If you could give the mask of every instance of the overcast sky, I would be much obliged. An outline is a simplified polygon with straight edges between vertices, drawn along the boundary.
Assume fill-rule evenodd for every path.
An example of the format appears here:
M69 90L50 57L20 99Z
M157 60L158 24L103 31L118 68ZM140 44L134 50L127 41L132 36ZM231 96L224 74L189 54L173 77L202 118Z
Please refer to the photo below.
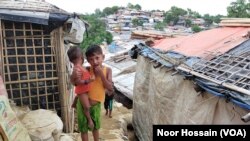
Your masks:
M206 14L215 15L219 14L223 15L227 15L227 9L226 11L227 6L229 6L231 2L235 1L237 0L46 0L46 1L59 7L69 12L75 12L84 14L87 13L94 13L94 10L98 8L102 11L105 7L120 6L127 6L128 3L132 3L133 5L137 4L141 5L143 11L144 10L157 10L157 9L166 11L170 9L171 6L176 6L185 9L189 8L200 13L202 15Z

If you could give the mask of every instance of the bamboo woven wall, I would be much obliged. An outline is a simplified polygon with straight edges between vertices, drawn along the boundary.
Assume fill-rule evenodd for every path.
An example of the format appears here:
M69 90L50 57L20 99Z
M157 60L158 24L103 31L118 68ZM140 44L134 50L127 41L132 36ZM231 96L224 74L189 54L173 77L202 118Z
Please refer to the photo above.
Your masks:
M32 109L49 109L56 110L60 116L61 114L61 107L59 91L59 80L57 70L57 61L56 63L57 52L53 43L52 45L51 36L52 34L45 34L42 26L37 24L1 21L0 28L0 35L1 43L0 41L1 63L2 73L8 94L8 97L16 102L18 106L27 105Z

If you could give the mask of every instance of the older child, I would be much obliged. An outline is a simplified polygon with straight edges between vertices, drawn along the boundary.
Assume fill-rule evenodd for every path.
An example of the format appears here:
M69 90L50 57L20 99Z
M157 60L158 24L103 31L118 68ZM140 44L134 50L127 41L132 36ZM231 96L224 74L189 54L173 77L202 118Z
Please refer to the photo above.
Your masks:
M94 78L90 76L90 74L82 65L84 61L83 54L80 48L76 47L73 47L69 49L67 53L70 61L74 64L73 70L72 74L70 78L71 79L71 83L75 85L75 92L77 95L74 100L72 107L75 107L77 99L78 97L80 100L81 105L84 107L84 113L87 118L87 123L85 123L89 128L93 128L94 126L93 122L90 116L89 110L90 106L89 100L88 93L90 89L90 82L94 80Z
M101 110L101 102L104 102L105 96L105 90L112 91L113 91L112 80L112 70L108 67L103 66L104 57L105 57L100 46L96 45L93 45L88 48L87 47L86 54L87 60L91 66L87 68L89 70L90 74L95 76L95 80L91 83L91 87L88 94L89 96L91 106L90 111L91 117L94 123L94 128L92 131L94 139L94 141L98 141L99 137L100 122ZM84 139L88 140L88 128L80 121L86 121L86 118L80 109L81 107L79 100L77 103L77 109L79 124L80 131L82 132L82 139ZM79 111L78 109L79 106Z

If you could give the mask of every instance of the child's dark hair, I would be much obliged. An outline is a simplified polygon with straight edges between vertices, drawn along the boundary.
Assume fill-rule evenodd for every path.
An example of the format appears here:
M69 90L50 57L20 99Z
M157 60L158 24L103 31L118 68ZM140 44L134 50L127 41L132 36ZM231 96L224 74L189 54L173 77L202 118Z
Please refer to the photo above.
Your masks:
M96 53L97 54L103 54L102 48L100 46L96 45L92 45L88 47L86 51L86 53L85 53L87 58L92 56Z
M82 51L79 47L71 47L67 52L67 54L69 58L70 62L72 62L80 56L82 57L83 56Z

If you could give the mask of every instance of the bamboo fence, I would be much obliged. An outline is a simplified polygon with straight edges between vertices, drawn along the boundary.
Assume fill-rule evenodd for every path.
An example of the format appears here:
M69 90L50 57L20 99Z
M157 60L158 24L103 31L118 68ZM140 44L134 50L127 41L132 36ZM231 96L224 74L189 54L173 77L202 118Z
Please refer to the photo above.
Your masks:
M20 106L28 105L32 110L41 109L48 109L56 111L57 113L62 119L64 123L64 128L66 132L71 131L72 125L69 119L72 119L68 109L70 101L67 100L70 94L67 94L68 91L72 92L68 89L69 85L67 81L68 70L66 72L65 52L62 27L55 29L52 33L48 34L44 32L43 26L37 24L14 22L0 20L0 62L1 68L0 72L2 76L10 99L14 100L17 105Z

